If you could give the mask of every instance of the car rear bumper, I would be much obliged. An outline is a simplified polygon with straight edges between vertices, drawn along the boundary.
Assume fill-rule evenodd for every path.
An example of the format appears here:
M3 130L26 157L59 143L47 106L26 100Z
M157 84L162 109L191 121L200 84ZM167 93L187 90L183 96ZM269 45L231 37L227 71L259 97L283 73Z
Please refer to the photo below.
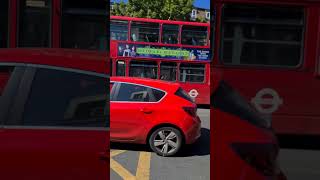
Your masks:
M201 134L201 122L199 117L198 116L194 118L193 117L193 122L189 129L187 131L185 136L186 138L186 144L191 144L195 142L196 140L200 138Z

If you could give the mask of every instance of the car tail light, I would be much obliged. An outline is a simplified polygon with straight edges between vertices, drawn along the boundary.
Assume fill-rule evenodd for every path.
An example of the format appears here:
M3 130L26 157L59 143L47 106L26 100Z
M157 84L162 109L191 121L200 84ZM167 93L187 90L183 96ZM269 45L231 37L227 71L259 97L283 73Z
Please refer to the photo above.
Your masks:
M183 110L193 117L197 116L197 107L183 107Z
M280 168L278 164L278 158L277 160L278 152L279 150L277 145L276 144L250 143L235 143L231 145L232 148L236 153L243 160L249 165L254 168L265 176L276 176L281 173L280 172Z

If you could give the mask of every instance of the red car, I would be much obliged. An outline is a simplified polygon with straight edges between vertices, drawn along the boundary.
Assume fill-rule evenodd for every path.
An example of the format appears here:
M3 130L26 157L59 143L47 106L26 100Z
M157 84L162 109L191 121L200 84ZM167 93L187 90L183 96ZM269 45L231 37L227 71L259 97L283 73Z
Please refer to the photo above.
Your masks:
M92 179L99 180L105 180L109 178L109 122L106 103L109 97L107 88L109 80L106 75L107 71L106 53L90 52L79 50L45 49L0 49L0 56L0 160L0 171L1 179L46 180Z
M214 179L234 180L285 180L286 178L279 168L278 158L279 148L277 139L272 129L268 119L260 114L248 104L246 100L234 89L226 82L222 80L222 74L218 72L213 72L214 80L212 87L213 93L211 97L212 108L211 109L211 119L213 119L214 133L212 137L213 147L213 175Z
M183 144L190 144L196 141L200 136L201 122L197 114L197 107L193 100L178 84L157 80L137 78L111 77L111 86L110 119L111 123L110 138L111 142L120 142L144 144L149 144L153 151L162 156L171 156L177 153Z

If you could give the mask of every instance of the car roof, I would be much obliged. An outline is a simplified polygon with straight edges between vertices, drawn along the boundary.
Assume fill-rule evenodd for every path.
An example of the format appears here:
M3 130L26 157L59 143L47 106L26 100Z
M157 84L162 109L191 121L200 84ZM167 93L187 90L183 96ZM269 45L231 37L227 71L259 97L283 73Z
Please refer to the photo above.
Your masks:
M6 48L4 49L0 49L0 63L15 63L32 64L53 66L88 71L105 74L109 72L107 52L83 50L77 49L48 48Z
M117 77L113 76L115 77L110 77L110 81L126 82L129 83L139 84L152 87L163 90L169 92L175 92L180 86L178 83L165 81L161 80L158 80L146 78L130 77Z

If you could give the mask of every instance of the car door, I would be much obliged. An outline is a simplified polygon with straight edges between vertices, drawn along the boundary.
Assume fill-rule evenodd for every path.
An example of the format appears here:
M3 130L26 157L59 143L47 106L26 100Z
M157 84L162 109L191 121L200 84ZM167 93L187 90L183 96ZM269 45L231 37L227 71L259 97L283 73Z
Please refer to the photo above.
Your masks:
M32 66L28 66L19 86L19 90L14 98L13 105L9 112L0 136L0 151L1 167L0 171L1 177L11 177L6 179L42 180L65 179L99 179L104 180L109 177L109 121L107 113L108 103L107 89L108 85L108 78L103 75L81 71L52 67Z
M110 117L111 125L110 136L112 140L129 140L133 141L139 139L145 131L145 127L149 121L147 121L152 115L152 103L149 102L149 96L147 91L147 87L140 85L128 83L121 82L115 82L115 85L113 85L113 95L111 101L111 112Z
M16 164L16 165L20 163L20 161L15 161L6 155L12 150L6 146L6 142L13 139L7 139L4 128L3 124L9 120L8 113L12 106L12 102L15 96L19 86L22 76L24 72L24 67L17 67L14 65L10 65L0 64L0 125L1 123L0 130L0 169L1 179L12 179L12 173L17 169L19 169L19 166L13 167L9 173L7 170L8 163ZM20 174L19 178L23 178L22 174Z

